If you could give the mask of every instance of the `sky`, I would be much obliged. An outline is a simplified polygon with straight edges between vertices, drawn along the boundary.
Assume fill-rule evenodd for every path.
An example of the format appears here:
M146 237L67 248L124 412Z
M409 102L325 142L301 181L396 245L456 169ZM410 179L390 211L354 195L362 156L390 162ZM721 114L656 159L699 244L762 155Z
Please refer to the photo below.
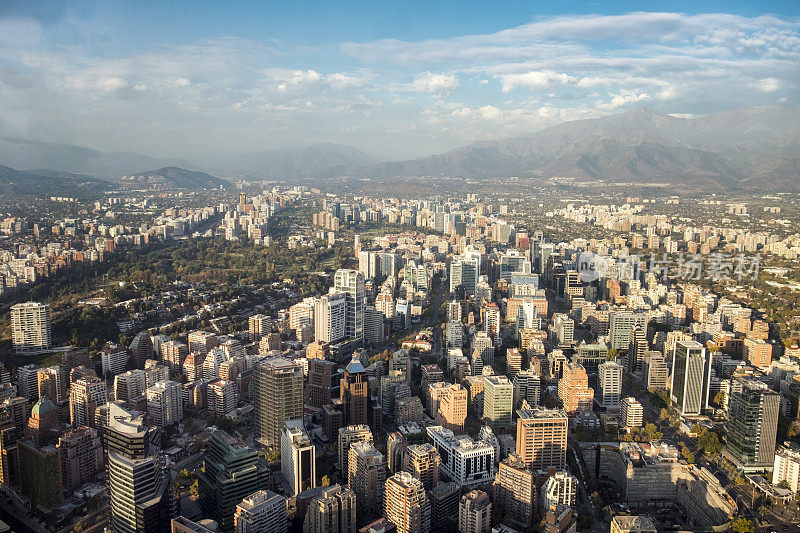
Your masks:
M564 121L602 116L643 107L688 118L753 105L800 106L800 1L633 2L511 1L498 2L260 1L97 1L69 2L1 0L0 5L0 136L196 160L326 142L350 145L385 159L404 159L442 152L474 141L522 136Z

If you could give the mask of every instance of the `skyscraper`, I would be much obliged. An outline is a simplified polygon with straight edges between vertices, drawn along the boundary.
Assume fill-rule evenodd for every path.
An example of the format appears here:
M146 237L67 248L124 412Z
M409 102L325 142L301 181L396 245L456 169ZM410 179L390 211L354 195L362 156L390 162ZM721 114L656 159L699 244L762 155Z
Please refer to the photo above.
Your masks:
M623 367L614 361L608 361L598 366L598 389L597 399L599 405L611 411L617 411L620 407L620 402L623 374Z
M281 469L290 486L290 496L295 496L300 492L316 487L316 450L304 428L301 420L291 420L286 422L281 438Z
M51 348L51 340L50 311L49 305L31 301L24 303L17 304L11 307L11 328L13 348L16 353L26 353Z
M514 388L510 381L504 376L487 376L484 381L484 399L483 418L491 425L495 427L505 427L510 425L512 421L512 417L514 394Z
M526 465L535 470L544 470L551 467L561 470L565 468L566 460L568 429L568 418L565 411L554 409L528 409L518 409L516 444L516 454Z
M348 484L351 490L355 493L358 506L358 516L362 519L377 517L381 514L384 502L384 483L386 479L386 463L383 456L371 443L363 441L352 444L349 450L348 469Z
M303 372L300 366L284 358L275 357L265 359L257 363L255 367L254 408L254 422L256 437L263 445L270 447L276 447L280 445L281 432L286 421L303 418Z
M451 262L450 271L450 292L456 294L463 291L465 299L475 294L480 273L480 254L467 256L455 256Z
M703 395L706 389L703 382L711 377L704 376L706 364L706 350L700 343L693 341L678 341L675 346L672 357L672 374L671 393L672 399L679 413L683 416L699 415L707 404L707 398Z
M346 368L344 374L340 382L340 397L344 414L344 423L347 425L353 425L366 424L368 421L367 414L368 400L369 402L367 374L357 355L355 353Z
M303 533L356 533L356 496L351 489L336 484L323 489L320 496L310 502L307 509L303 526Z
M347 479L349 470L348 465L350 446L355 443L365 441L373 444L373 436L369 427L365 424L341 427L338 431L338 446L339 464L343 477Z
M563 404L563 408L569 413L574 413L592 410L594 392L588 385L588 376L585 370L580 364L566 362L563 366L563 371L562 376L558 383L558 395Z
M724 454L738 466L746 471L761 470L772 467L774 463L778 416L780 405L780 394L770 390L766 384L752 379L739 379L741 390L732 393L728 405L727 438Z
M405 472L399 472L386 480L385 486L386 504L385 514L387 519L397 526L397 533L426 533L430 532L431 510L422 482Z
M94 426L95 414L95 409L107 402L106 383L98 378L84 377L73 383L70 390L70 419L73 427L90 426Z
M493 484L494 492L494 503L501 514L506 517L516 526L523 529L530 527L533 521L536 498L536 490L533 471L528 467L524 461L515 454L511 454L500 462L498 473Z
M314 316L315 336L315 341L323 343L336 343L346 338L347 332L346 328L347 318L347 299L344 293L340 292L321 296L315 304Z
M412 445L408 446L404 458L404 470L412 474L414 477L422 482L426 491L434 488L437 484L439 480L439 474L440 458L438 453L434 447L430 444L426 444Z
M103 430L107 467L107 480L111 511L111 524L114 532L159 531L175 515L177 510L172 485L173 479L166 465L166 460L159 450L160 433L158 429L144 424L142 415L124 410L114 404L107 426Z
M352 340L363 339L364 329L364 311L366 302L366 298L364 274L356 270L344 269L338 269L334 276L334 287L337 292L343 292L346 296L346 326L345 328L346 338Z
M491 501L489 497L485 492L478 490L472 490L462 497L459 504L458 521L458 529L460 533L489 533L491 530Z
M221 530L233 528L236 505L246 497L266 487L268 473L266 467L260 465L256 451L221 430L217 430L213 434L209 444L204 453L204 468L198 477L200 496L199 503L205 514L218 522Z
M161 381L146 390L147 400L147 409L148 415L154 422L159 427L163 428L178 423L183 417L183 409L182 388L179 383L172 381Z
M259 490L243 499L236 507L234 518L235 532L240 533L284 533L288 532L287 507L287 501L285 497L268 490Z

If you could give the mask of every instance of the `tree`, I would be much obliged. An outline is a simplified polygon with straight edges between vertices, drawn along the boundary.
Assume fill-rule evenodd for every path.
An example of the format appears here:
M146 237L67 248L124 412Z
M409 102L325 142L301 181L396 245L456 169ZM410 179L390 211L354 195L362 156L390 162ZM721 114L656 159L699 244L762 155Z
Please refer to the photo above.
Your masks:
M733 524L733 530L737 533L749 533L754 531L753 524L751 521L743 517L739 517Z
M199 498L199 480L195 480L190 487L190 494L191 498L195 500Z
M682 456L684 457L687 462L687 463L692 464L695 462L695 457L693 453L686 447L684 446L681 451Z
M724 392L720 391L715 396L712 403L718 408L722 408L726 400L726 396Z
M324 475L321 480L320 484L322 487L326 487L330 486L330 479L328 475Z
M702 435L704 430L703 431L703 427L696 423L697 424L694 424L690 430L691 434L698 435Z
M783 479L777 486L778 488L785 489L789 489L791 488L787 480Z
M720 452L722 448L722 444L717 433L710 431L705 431L698 439L698 444L707 454L714 455Z
M660 412L659 419L661 420L665 420L669 418L669 413L667 409L666 408L662 408Z

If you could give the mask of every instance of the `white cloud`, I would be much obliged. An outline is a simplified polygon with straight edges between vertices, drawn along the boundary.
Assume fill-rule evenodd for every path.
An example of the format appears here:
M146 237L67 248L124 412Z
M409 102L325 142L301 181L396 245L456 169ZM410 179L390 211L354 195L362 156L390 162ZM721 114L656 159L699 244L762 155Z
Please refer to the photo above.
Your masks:
M597 107L603 110L612 110L631 104L647 101L653 98L647 93L638 92L635 90L623 89L618 93L613 95L610 101L605 103L599 103Z
M503 92L509 92L514 89L520 87L525 87L534 89L545 88L560 84L565 84L575 80L575 78L562 72L557 72L550 70L543 70L539 71L535 71L519 74L511 74L498 76L501 80Z
M772 77L761 79L754 83L754 86L761 91L767 93L776 91L780 89L780 81L779 79Z
M447 74L434 74L430 72L425 72L415 78L412 83L408 86L408 90L419 92L440 93L450 92L458 86L458 79L455 75Z

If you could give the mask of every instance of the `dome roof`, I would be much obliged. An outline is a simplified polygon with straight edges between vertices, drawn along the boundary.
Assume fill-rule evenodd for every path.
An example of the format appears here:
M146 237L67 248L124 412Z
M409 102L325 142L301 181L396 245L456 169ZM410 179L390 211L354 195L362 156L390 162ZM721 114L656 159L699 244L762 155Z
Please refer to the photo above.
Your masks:
M32 409L32 415L36 415L39 417L49 412L54 411L57 409L56 405L46 397L44 397L38 400L34 405Z

